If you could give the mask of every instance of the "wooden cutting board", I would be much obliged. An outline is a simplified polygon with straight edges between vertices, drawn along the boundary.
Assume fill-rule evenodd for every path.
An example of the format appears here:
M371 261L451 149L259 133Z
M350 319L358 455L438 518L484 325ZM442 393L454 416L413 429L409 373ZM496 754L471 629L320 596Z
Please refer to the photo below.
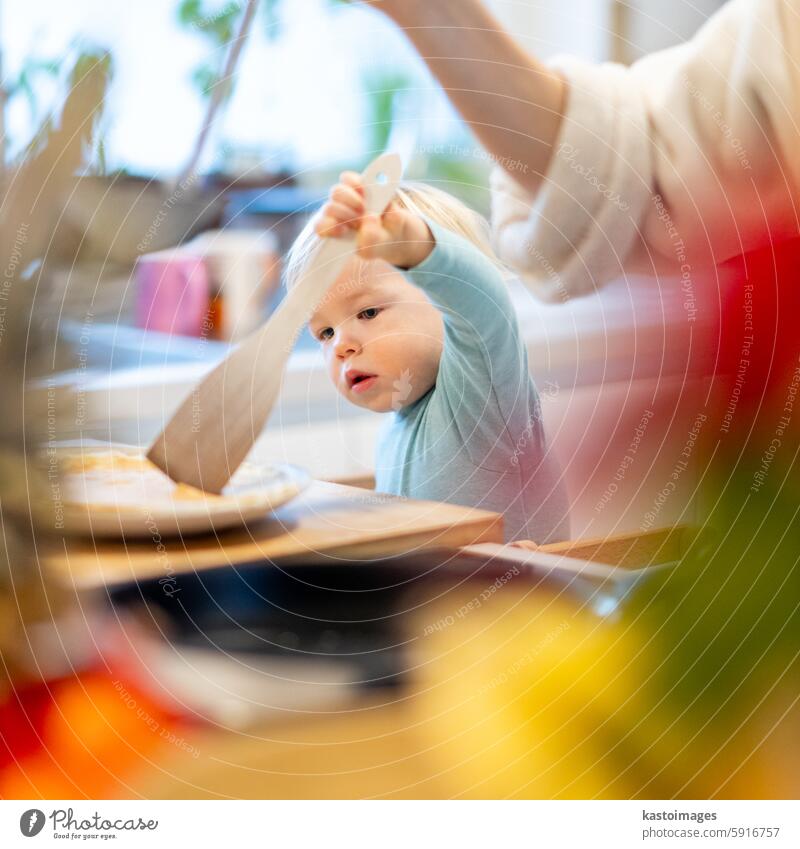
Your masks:
M282 563L303 562L337 562L343 559L365 559L436 548L503 541L502 517L496 513L444 503L416 501L337 484L315 481L305 492L264 519L241 529L193 537L128 541L67 538L60 540L46 559L49 567L68 584L87 589L157 578L167 586L182 574L223 566L269 560Z

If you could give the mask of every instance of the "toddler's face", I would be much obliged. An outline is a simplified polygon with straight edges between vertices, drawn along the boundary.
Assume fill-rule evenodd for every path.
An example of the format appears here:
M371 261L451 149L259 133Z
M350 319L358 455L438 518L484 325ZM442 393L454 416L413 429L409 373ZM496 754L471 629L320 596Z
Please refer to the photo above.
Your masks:
M366 262L354 257L329 290L311 318L310 330L322 347L331 378L340 393L353 403L376 412L396 410L414 403L426 394L435 384L443 342L443 323L441 315L424 294L391 265L379 260Z

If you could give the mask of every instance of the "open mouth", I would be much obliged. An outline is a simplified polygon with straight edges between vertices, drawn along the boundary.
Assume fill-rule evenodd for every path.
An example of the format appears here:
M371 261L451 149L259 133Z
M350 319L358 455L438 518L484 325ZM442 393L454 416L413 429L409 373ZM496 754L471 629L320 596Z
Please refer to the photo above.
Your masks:
M355 370L349 370L346 374L347 383L350 390L356 393L364 392L371 388L377 380L377 375L362 372Z

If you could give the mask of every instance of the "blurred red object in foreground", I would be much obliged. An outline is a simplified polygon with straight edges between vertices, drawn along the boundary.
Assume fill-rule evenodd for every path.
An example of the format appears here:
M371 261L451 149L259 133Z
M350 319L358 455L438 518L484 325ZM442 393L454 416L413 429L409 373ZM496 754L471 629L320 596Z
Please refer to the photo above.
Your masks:
M176 746L192 750L182 737L190 726L178 706L154 695L146 686L147 675L133 648L137 631L93 619L88 627L103 650L74 670L46 680L15 681L0 696L0 798L15 799L113 798L130 796L125 779L137 770L158 761L160 754ZM76 657L84 654L79 644L70 651Z

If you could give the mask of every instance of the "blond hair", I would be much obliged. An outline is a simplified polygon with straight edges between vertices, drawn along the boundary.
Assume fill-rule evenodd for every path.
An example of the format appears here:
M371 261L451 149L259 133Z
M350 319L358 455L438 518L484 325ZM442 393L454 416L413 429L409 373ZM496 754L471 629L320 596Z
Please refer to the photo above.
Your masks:
M492 248L489 225L485 218L458 199L444 191L424 183L403 181L398 188L393 201L401 208L419 216L428 219L465 238L502 270L506 270ZM284 278L287 289L292 288L302 277L323 241L315 231L315 220L313 216L306 224L287 254L285 265Z

